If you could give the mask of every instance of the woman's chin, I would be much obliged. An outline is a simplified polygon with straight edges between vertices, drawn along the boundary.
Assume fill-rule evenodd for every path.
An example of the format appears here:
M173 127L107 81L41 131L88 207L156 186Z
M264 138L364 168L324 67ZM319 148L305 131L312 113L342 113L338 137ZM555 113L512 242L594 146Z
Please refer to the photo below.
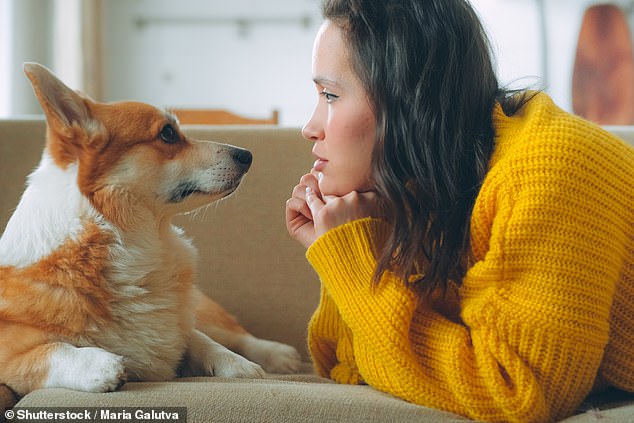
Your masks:
M329 175L325 172L317 172L318 186L322 196L336 196L341 197L354 191L361 192L373 191L373 184L370 183L368 179L362 179L354 181L345 181L332 175Z
M365 192L370 190L365 187L358 186L342 187L336 187L331 186L326 183L321 183L320 181L319 186L320 192L322 196L331 196L342 197L354 191L361 192Z

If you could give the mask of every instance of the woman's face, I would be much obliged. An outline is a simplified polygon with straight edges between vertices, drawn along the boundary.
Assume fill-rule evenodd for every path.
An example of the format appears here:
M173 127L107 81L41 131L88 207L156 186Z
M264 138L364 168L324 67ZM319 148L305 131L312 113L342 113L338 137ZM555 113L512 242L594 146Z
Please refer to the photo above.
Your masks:
M375 118L365 91L351 67L342 31L338 26L327 20L322 25L315 39L312 60L313 79L319 98L312 116L302 130L303 137L315 143L312 150L316 158L314 171L321 173L319 187L322 194L342 196L352 191L368 191L372 189L370 178L371 158L376 136L375 130L376 126Z

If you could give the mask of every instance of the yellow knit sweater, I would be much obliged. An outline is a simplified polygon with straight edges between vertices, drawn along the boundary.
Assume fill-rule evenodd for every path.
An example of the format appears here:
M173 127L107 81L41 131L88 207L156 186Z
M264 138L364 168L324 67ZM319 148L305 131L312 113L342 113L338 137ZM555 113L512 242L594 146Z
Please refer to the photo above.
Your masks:
M317 372L341 383L364 383L409 401L487 421L552 421L571 415L596 382L634 391L634 149L601 129L558 109L545 94L538 94L514 117L505 116L498 105L494 111L496 145L490 168L475 203L471 223L472 262L460 289L451 289L448 296L420 299L389 272L376 288L371 281L376 262L371 250L371 240L385 223L375 219L358 220L327 232L310 247L306 256L322 280L321 301L310 322L308 344Z

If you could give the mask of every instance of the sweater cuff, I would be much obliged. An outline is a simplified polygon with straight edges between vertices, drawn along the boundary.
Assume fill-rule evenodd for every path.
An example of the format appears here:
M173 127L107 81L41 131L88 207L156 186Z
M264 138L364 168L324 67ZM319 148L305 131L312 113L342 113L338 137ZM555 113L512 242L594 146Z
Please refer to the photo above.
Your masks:
M374 218L366 218L353 221L330 230L316 240L309 248L306 253L306 258L320 276L323 281L346 279L347 280L371 280L376 268L376 260L377 241L387 229L387 223L380 219Z

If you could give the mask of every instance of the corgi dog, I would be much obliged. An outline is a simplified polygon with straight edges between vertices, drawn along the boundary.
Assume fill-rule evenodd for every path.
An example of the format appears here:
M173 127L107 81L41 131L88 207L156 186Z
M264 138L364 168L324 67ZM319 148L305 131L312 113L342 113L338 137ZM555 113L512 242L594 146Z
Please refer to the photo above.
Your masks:
M253 337L225 310L194 287L197 253L191 241L171 222L172 216L205 206L234 192L252 163L251 152L233 146L190 139L180 131L177 119L172 114L146 104L135 102L100 103L70 89L45 67L29 62L23 68L45 113L47 124L46 144L40 163L28 179L26 189L0 240L0 381L20 396L36 389L58 387L91 392L114 391L128 380L159 381L181 376L207 375L259 378L266 372L291 373L298 369L301 357L292 346Z

